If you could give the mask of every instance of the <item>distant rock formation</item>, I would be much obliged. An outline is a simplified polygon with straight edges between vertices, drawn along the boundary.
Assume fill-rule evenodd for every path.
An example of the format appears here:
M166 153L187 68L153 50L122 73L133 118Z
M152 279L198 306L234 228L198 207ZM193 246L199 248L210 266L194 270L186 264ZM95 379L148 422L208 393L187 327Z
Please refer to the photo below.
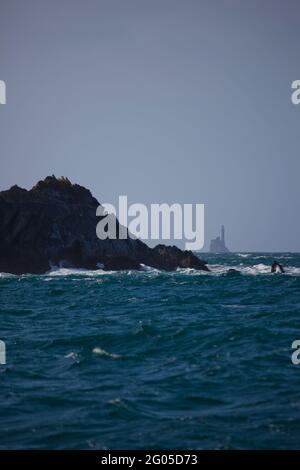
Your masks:
M106 269L118 270L123 269L138 269L143 264L165 270L173 270L179 267L210 271L205 262L189 251L183 251L175 247L161 245L151 248L136 238L99 240L96 235L96 226L100 219L96 215L96 210L99 205L98 201L93 197L89 190L77 184L73 184L66 178L58 178L49 175L45 180L38 182L30 191L14 186L6 191L0 192L0 271L16 274L30 273L39 274L49 271L52 266L59 266L92 269L97 269L100 263ZM117 224L117 234L122 226Z
M210 252L213 253L229 253L229 251L225 244L225 230L224 225L222 225L221 230L221 237L219 236L216 238L211 240L210 247Z

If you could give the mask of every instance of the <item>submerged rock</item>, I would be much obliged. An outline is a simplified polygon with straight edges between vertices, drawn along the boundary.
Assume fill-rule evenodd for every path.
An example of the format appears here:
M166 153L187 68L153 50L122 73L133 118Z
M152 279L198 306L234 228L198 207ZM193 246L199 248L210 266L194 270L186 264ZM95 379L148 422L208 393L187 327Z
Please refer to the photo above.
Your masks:
M240 271L233 268L229 268L231 269L228 269L227 274L235 275L236 274L240 274Z
M99 240L96 235L96 226L100 219L96 215L96 210L99 205L98 201L93 197L89 190L77 184L73 184L66 178L58 178L49 175L45 180L39 182L29 191L14 185L10 190L0 192L0 271L16 274L30 273L37 274L45 273L54 265L62 265L95 270L100 263L104 264L105 269L138 269L142 263L159 269L172 270L178 267L199 269L209 271L206 262L202 261L190 251L183 251L176 247L160 245L154 248L150 248L140 240L131 238ZM117 231L126 229L118 224Z

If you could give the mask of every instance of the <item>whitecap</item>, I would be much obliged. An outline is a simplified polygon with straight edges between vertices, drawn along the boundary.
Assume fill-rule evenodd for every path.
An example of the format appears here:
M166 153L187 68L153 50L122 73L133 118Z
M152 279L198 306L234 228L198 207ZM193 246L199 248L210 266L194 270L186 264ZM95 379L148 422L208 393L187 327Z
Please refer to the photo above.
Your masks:
M69 353L63 357L67 358L74 359L74 360L78 358L78 354L75 352L71 352Z
M99 347L96 347L91 351L95 354L103 356L110 357L113 359L117 359L122 357L120 355L108 352L105 350Z
M241 271L247 274L255 274L253 275L260 274L264 274L271 273L271 269L270 266L262 263L261 263L251 266L243 267L242 266Z
M211 270L211 274L218 275L222 275L227 273L229 269L234 269L242 274L252 275L265 274L270 273L271 275L271 269L269 265L264 264L260 263L252 266L244 266L243 264L233 265L223 265L217 264L211 265L209 266Z
M106 274L111 274L114 272L112 271L105 271L102 269L93 270L89 270L77 268L60 268L56 267L56 268L53 267L47 274L46 272L46 276L60 276L79 275L93 277Z
M295 267L289 266L284 268L286 273L288 274L299 275L300 273L300 267Z
M108 403L115 406L122 408L126 408L127 410L128 406L123 400L119 398L114 398L116 399L110 399Z
M201 270L197 270L193 268L177 268L175 272L176 273L184 274L189 275L206 275L211 273L208 271Z

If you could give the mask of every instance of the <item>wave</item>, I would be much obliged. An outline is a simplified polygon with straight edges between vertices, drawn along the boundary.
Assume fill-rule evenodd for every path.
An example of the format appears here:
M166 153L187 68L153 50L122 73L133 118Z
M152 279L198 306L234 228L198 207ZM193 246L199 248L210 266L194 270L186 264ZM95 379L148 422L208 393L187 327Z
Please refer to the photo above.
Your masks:
M78 353L72 351L72 352L69 353L64 356L65 358L70 359L74 359L74 360L78 358Z
M105 357L113 359L119 359L123 357L121 355L109 352L102 348L98 347L94 347L91 352L96 355ZM72 351L64 355L64 358L67 359L74 361L78 363L80 362L80 355L78 352Z
M274 275L271 272L271 266L268 264L258 263L260 264L255 264L251 266L239 265L217 265L219 264L214 265L210 265L212 275L213 274L226 274L229 269L234 269L242 274L249 275L254 275L267 274ZM294 275L300 275L300 268L291 266L284 266L285 274Z
M92 276L90 277L97 276L107 274L111 274L117 271L104 271L103 269L91 270L76 268L65 268L53 267L50 271L45 274L44 276L68 276L73 275Z
M160 270L146 265L141 265L141 270L139 271L132 270L126 271L106 271L101 268L94 270L75 268L52 267L50 271L42 275L38 275L42 277L45 281L49 281L53 278L58 277L67 277L72 276L90 278L105 276L121 276L119 275L128 276L145 276L154 277L163 275L164 276L172 276L180 274L182 275L205 276L222 275L227 274L229 269L233 269L245 275L262 275L271 274L271 264L260 263L251 265L247 265L241 262L242 263L230 264L209 264L210 272L204 271L199 271L192 268L178 268L177 270L169 272ZM284 266L285 274L292 275L300 275L300 267L292 266ZM27 274L19 276L4 272L0 274L0 279L37 276L37 275ZM248 259L249 254L238 253L237 256L245 255ZM259 257L253 257L254 260ZM280 259L279 255L277 258Z
M122 357L122 356L119 355L114 353L111 353L99 347L95 347L92 351L94 354L102 356L109 357L113 359L118 359Z

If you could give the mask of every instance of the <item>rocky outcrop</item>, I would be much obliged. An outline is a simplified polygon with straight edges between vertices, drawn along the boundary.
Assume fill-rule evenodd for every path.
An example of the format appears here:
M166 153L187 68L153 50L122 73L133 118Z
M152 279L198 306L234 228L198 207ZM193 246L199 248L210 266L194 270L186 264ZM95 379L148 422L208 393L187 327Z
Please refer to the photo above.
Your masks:
M177 248L160 245L152 249L140 240L130 238L124 239L113 239L99 240L96 235L96 226L100 219L95 214L99 203L87 189L77 184L72 184L68 179L51 176L39 182L30 191L14 186L8 190L0 192L0 271L17 274L28 273L46 273L53 265L70 266L78 268L95 269L102 263L106 269L137 269L142 263L160 269L172 270L178 267L188 267L199 269L208 270L207 265L191 252L181 250Z
M103 266L104 270L108 271L113 270L111 271L122 270L138 270L141 268L141 264L137 261L134 259L124 256L106 256L103 262Z
M192 268L198 270L202 270L209 271L206 261L201 260L190 251L184 251L175 246L168 246L159 244L149 252L149 259L146 258L146 264L155 267L159 269L169 270L173 270L177 268Z

